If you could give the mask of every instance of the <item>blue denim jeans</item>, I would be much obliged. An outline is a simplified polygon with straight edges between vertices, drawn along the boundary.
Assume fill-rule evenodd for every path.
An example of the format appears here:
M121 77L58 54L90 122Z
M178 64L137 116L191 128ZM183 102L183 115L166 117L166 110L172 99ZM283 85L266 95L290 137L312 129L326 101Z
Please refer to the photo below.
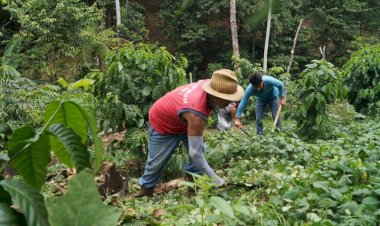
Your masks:
M166 134L162 135L157 132L149 125L148 132L148 154L147 161L145 167L144 175L139 178L139 182L140 186L146 189L153 187L160 182L164 169L169 160L181 141L183 142L188 151L188 138L187 134ZM199 174L200 172L195 166L189 157L189 162L185 166L185 171L194 173Z
M269 101L265 101L261 99L256 98L255 109L256 107L256 128L258 136L263 134L263 122L262 122L264 115L266 106L269 105L270 108L272 113L273 120L275 119L276 115L280 102L279 98L278 96ZM279 130L281 127L280 116L276 125L276 126Z

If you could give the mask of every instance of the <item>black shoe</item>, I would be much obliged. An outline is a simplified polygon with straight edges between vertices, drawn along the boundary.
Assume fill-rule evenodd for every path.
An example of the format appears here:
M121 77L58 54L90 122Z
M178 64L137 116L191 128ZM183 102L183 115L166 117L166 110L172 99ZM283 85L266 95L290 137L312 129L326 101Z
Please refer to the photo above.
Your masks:
M138 198L147 196L148 197L153 197L154 189L154 187L149 188L145 188L147 189L141 187L140 193L136 196Z
M196 194L196 192L194 188L189 186L187 189L188 189L187 193L189 197L197 195ZM191 174L187 174L185 177L185 180L189 182L194 183L194 179L192 175Z

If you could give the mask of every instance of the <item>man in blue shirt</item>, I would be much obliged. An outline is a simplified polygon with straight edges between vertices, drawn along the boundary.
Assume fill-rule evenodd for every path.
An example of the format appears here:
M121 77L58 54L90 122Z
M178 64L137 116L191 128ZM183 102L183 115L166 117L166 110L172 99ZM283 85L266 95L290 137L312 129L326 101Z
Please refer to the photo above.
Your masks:
M255 72L250 78L250 83L246 89L242 99L238 107L235 121L235 125L240 128L244 127L243 126L239 118L241 118L250 96L255 96L256 98L255 109L256 107L256 128L259 135L263 134L263 125L262 118L263 120L266 105L269 105L271 109L273 119L275 119L278 108L280 103L283 107L286 102L285 90L283 82L277 79L270 76L262 76L259 72ZM280 119L279 118L275 127L280 128Z

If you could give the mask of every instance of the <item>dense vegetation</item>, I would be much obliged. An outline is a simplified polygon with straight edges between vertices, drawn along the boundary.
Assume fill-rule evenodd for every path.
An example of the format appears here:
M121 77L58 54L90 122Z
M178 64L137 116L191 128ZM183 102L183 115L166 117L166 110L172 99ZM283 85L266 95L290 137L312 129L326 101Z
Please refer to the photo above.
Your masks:
M380 0L364 0L313 1L309 0L254 0L236 1L240 57L232 54L230 14L230 1L195 0L116 1L110 0L0 0L0 225L81 225L285 225L380 225ZM253 101L247 106L244 121L247 131L246 135L235 128L228 132L215 131L215 114L209 119L206 137L208 163L229 183L227 187L214 188L207 177L196 176L195 183L183 182L181 187L172 190L159 187L153 199L133 197L139 190L137 179L142 174L147 152L147 113L152 104L167 92L182 84L208 77L215 70L222 68L235 69L241 83L245 88L253 71L263 71L266 17L270 8L272 15L267 74L283 80L286 85L288 102L282 111L283 130L272 133L267 129L264 136L255 136ZM185 147L180 146L166 168L163 182L184 176L183 167L188 159ZM109 180L102 173L108 162L114 163L123 183L117 193L112 189L105 189L98 183ZM304 21L300 31L291 68L287 71L295 32L302 17ZM115 2L119 2L121 24L116 23ZM196 188L196 197L187 197L188 186ZM270 128L272 122L266 116L265 128ZM114 142L110 137L117 135L120 142Z

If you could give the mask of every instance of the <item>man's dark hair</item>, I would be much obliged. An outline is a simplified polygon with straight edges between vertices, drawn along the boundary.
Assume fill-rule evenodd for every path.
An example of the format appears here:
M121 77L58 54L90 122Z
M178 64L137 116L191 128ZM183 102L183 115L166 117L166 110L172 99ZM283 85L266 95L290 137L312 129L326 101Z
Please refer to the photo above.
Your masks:
M261 73L257 72L254 72L252 76L250 77L249 82L254 86L255 86L259 85L262 81L262 77Z

